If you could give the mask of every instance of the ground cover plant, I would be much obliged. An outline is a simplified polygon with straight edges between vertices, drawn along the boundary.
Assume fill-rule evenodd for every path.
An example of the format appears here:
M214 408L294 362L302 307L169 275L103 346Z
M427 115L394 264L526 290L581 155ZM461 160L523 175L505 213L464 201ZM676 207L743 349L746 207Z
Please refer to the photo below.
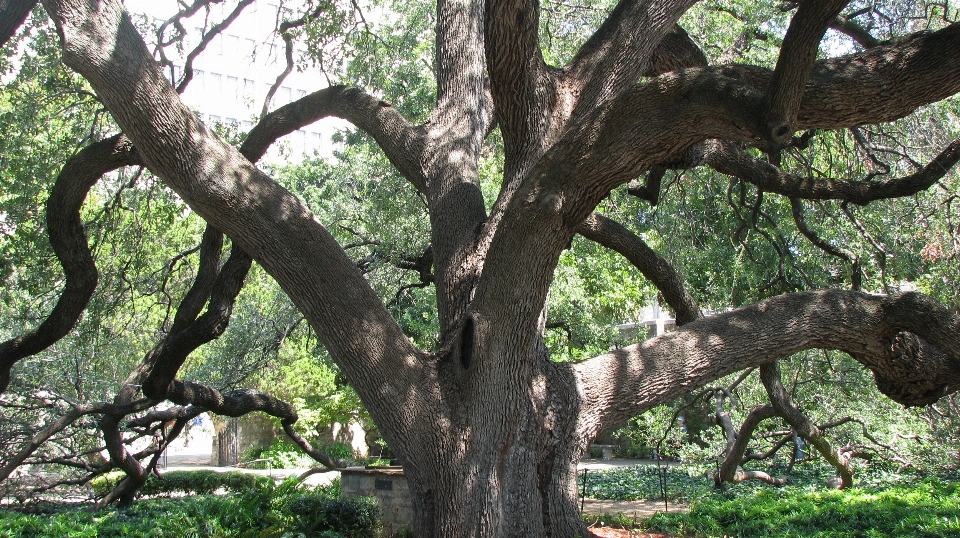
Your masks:
M662 486L665 491L668 502L688 502L714 498L719 494L732 498L754 495L774 487L762 482L748 481L735 484L725 484L719 489L715 487L713 475L716 471L716 464L685 464L659 467L652 465L643 465L580 473L578 486L581 496L594 499L621 501L647 500L658 501L663 499ZM946 470L925 474L910 470L900 473L894 472L883 462L872 465L863 462L858 469L858 486L879 490L896 486L909 487L927 478L936 478L949 482L955 480L955 473L950 473ZM787 477L788 486L813 490L825 488L835 477L835 469L822 460L815 460L796 467L787 475L784 462L773 463L769 468L772 474Z
M870 537L935 537L960 536L960 484L929 479L909 484L880 488L871 486L839 490L793 486L776 489L768 487L735 496L717 495L699 500L688 513L657 514L643 523L643 528L653 531L675 533L698 538L729 536L744 538L777 536L787 538Z
M748 481L716 488L706 466L688 465L667 468L666 486L668 502L687 502L690 511L659 513L650 518L637 521L629 514L606 514L599 519L595 515L583 516L589 522L600 521L622 527L700 538L728 536L742 538L778 536L799 538L856 537L925 537L960 536L960 484L955 475L943 472L936 476L914 472L894 473L880 465L866 466L858 472L859 481L857 487L839 490L824 486L835 470L824 462L811 462L791 472L789 485L776 487L757 481ZM660 501L662 497L657 467L639 466L588 473L586 487L579 483L586 497L619 501L638 500Z
M222 495L204 494L179 497L145 499L126 507L92 510L87 506L49 503L31 506L31 513L12 511L0 511L0 538L167 538L283 537L316 536L328 538L372 538L378 534L380 523L379 505L371 498L339 499L339 483L306 491L296 480L289 480L278 485L263 485Z

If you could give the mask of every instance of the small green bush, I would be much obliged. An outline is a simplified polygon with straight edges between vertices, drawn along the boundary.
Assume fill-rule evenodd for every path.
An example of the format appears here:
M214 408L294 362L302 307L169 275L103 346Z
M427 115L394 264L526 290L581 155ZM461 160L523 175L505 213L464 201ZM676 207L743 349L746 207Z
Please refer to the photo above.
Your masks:
M271 478L253 474L234 471L226 472L218 472L210 470L197 470L195 471L170 471L159 477L151 476L140 490L141 496L150 496L167 495L175 493L187 495L212 494L222 489L229 492L240 492L251 489L268 487L274 483ZM123 477L122 473L117 472L103 475L92 480L90 484L96 496L101 497L105 495L117 485Z
M346 538L375 538L380 528L380 508L375 499L364 497L344 499L333 499L307 491L287 498L281 510L292 518L291 531L301 532L308 536L328 536L324 533L337 532L329 536L342 536Z

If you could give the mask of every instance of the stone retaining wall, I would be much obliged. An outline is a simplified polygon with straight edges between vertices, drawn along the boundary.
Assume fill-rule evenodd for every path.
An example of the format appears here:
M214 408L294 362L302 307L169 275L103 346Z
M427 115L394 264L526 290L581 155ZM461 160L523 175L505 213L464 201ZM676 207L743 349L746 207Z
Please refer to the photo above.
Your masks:
M411 529L413 516L409 488L401 467L351 467L341 470L341 498L347 498L361 496L373 497L377 499L382 511L384 536L390 536L401 531Z

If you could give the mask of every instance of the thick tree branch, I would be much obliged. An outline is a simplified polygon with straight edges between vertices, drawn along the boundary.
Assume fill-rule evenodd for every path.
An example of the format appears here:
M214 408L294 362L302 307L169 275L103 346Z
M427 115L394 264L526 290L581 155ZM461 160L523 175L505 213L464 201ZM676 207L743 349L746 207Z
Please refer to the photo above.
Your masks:
M657 287L670 307L674 309L678 327L703 316L695 299L689 294L682 278L667 261L647 246L641 239L628 229L611 219L597 213L593 214L577 228L577 233L623 255L649 280Z
M15 35L17 31L24 23L32 10L39 2L36 0L0 0L0 47L2 47Z
M919 32L859 53L819 61L815 63L805 86L793 130L838 128L891 121L904 117L923 105L939 101L960 91L960 58L954 54L944 54L944 51L960 50L960 24L953 24L935 32ZM772 77L769 71L761 68L745 66L728 66L757 88L767 88Z
M833 349L847 352L873 372L879 388L888 396L903 405L926 405L960 388L960 315L946 309L928 297L914 292L884 297L839 289L781 295L759 303L690 323L674 332L585 361L571 367L583 386L582 424L597 425L597 432L659 404L671 401L695 388L733 372L772 361L806 349Z
M609 106L596 109L567 135L570 147L578 147L578 152L556 152L564 157L562 162L544 164L543 175L576 186L579 193L586 178L595 178L596 188L602 192L635 178L655 164L669 161L672 156L706 138L754 142L766 133L763 98L772 78L772 72L762 67L732 66L685 69L663 75L624 94ZM923 32L859 53L817 62L805 87L793 129L837 128L896 120L924 105L941 100L960 91L960 55L943 55L942 50L960 50L960 23L936 32ZM597 170L605 173L598 177Z
M830 24L830 28L838 31L846 35L851 38L864 48L871 48L880 44L880 41L871 35L868 31L851 19L842 15L838 15Z
M349 121L369 134L375 139L392 163L420 192L426 193L426 180L422 166L424 143L423 131L409 124L402 114L390 105L366 93L362 89L345 86L332 86L310 94L298 100L283 106L266 115L250 132L240 149L241 153L253 162L258 161L275 141L281 137L326 117L335 116Z
M651 70L651 58L656 50L666 51L667 47L661 44L673 33L678 36L668 44L676 49L688 49L689 39L677 32L676 21L696 2L691 0L675 0L667 2L652 0L622 0L601 26L581 48L566 70L566 76L578 86L577 106L571 115L577 117L608 101L634 84L641 75Z
M487 214L477 165L484 142L494 122L493 98L483 69L485 53L484 5L482 0L442 0L437 3L438 14L436 50L438 105L424 126L426 141L421 161L430 183L426 196L431 227L431 245L435 253L436 295L442 347L454 339L480 272L480 257L476 256L477 235L487 218Z
M486 1L484 16L484 46L487 68L497 121L503 135L507 160L515 159L522 146L530 142L526 139L537 132L529 122L531 118L540 119L541 115L530 109L531 104L539 102L535 95L545 84L552 87L539 45L539 11L537 2L530 0Z
M241 288L253 260L241 249L234 245L230 257L216 276L216 281L212 284L209 304L206 312L194 321L185 321L182 329L176 332L171 332L148 356L144 362L142 389L144 394L151 398L160 399L165 397L168 388L188 355L200 346L215 339L221 335L228 325L235 300ZM198 283L202 275L198 275Z
M88 79L125 133L132 138L147 165L208 222L225 233L250 254L274 277L309 321L337 363L351 380L365 380L356 387L371 413L381 421L393 421L399 432L414 429L415 410L423 411L437 404L434 397L412 389L421 375L422 355L411 343L341 247L301 201L274 182L198 121L163 77L118 1L108 0L94 4L77 0L49 0L44 3L63 40L64 61ZM407 439L391 438L387 440L399 449Z
M47 203L46 214L48 234L55 254L63 267L66 282L60 298L48 317L34 330L0 344L0 394L8 387L11 369L17 361L42 351L67 334L74 326L87 305L96 287L98 275L79 213L88 191L104 173L120 167L137 164L140 159L128 138L118 135L86 147L69 159L58 177Z
M925 190L944 177L960 159L960 138L950 143L938 156L916 173L907 176L876 181L860 181L828 178L806 177L786 172L764 160L756 158L729 142L711 141L707 143L706 163L719 172L738 177L765 191L792 197L813 200L841 200L863 205L875 200L908 196Z
M651 56L647 69L643 72L642 77L655 77L668 72L691 67L704 67L708 65L708 59L702 50L679 25L675 25L672 31L666 34Z
M654 53L679 52L686 57L692 43L675 23L696 2L689 0L669 2L622 0L585 44L566 68L566 78L578 89L576 107L571 114L571 118L577 118L608 101L634 84L646 72L659 70L651 65ZM705 61L700 63L693 52L694 65L706 65Z
M829 25L838 15L849 0L805 0L800 2L799 8L791 21L781 47L777 63L767 90L766 127L770 131L763 136L781 144L787 144L793 135L795 119L804 90L804 85L813 68L820 42Z
M216 283L220 269L220 257L223 245L223 234L211 226L207 224L202 237L200 247L200 259L197 274L191 287L178 306L169 335L173 336L188 328L196 319L207 302Z
M224 393L203 385L191 382L173 381L171 386L168 398L179 405L195 407L224 416L239 417L255 411L259 411L280 419L285 432L303 451L329 469L337 469L336 465L330 457L321 450L316 449L293 429L292 425L298 421L298 414L293 406L266 393L249 389L237 390Z

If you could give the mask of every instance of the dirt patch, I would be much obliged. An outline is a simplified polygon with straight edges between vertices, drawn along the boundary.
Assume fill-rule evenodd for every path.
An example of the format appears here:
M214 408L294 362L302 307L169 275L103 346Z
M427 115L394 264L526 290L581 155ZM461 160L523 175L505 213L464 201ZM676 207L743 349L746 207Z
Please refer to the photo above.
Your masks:
M583 513L599 516L605 514L626 516L634 520L648 518L659 512L664 512L665 507L662 501L613 501L586 499L583 505ZM640 530L616 527L594 526L590 525L590 531L602 538L674 538L678 535L645 532ZM685 512L689 509L685 504L667 504L666 511L672 512Z
M590 530L599 537L604 538L674 538L676 535L671 536L666 534L650 533L636 530L620 529L605 527L590 528Z
M605 500L585 499L583 505L583 513L588 514L610 514L614 515L621 514L637 519L646 518L650 517L659 512L685 512L689 510L686 504L676 504L668 503L665 508L663 501L611 501Z

